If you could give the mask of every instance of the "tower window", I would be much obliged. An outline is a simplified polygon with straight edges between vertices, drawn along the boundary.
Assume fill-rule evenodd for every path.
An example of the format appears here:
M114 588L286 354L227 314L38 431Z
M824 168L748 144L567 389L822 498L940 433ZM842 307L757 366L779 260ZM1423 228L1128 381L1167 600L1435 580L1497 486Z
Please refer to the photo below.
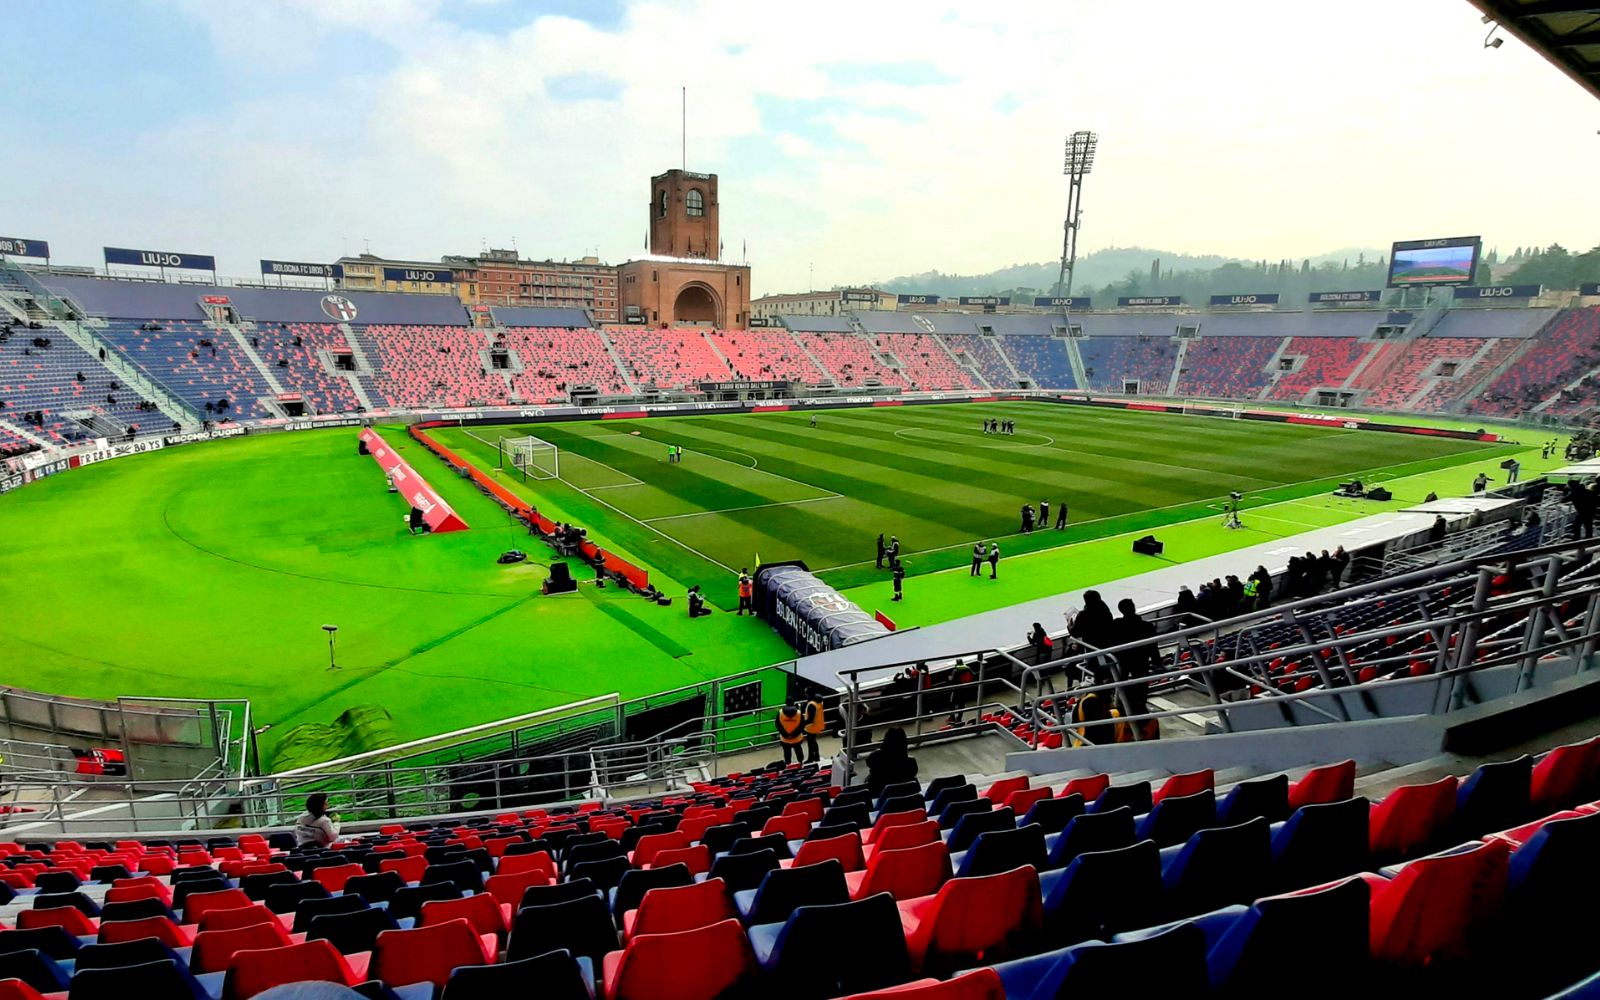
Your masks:
M702 217L704 213L703 197L699 189L690 189L686 196L686 208L688 217Z
M659 191L658 201L657 218L665 218L668 210L668 193L664 188Z

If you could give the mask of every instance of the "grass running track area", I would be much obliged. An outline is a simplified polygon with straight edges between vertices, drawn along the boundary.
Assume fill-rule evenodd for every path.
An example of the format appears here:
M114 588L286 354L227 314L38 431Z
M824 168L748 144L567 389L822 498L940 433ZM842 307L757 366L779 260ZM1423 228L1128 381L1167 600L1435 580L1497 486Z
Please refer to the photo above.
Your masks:
M472 526L467 532L413 538L373 459L357 455L354 429L259 435L118 459L50 478L0 498L0 656L7 685L78 696L248 697L269 729L262 746L283 765L440 732L612 691L633 697L788 659L791 651L761 623L723 614L688 622L680 599L667 609L585 582L578 595L539 596L550 554L395 426L380 429ZM802 557L869 610L887 606L887 580L870 566L877 531L900 535L914 577L895 615L903 624L931 623L1151 568L1117 533L1156 527L1178 562L1381 510L1329 502L1323 479L1388 468L1400 500L1467 491L1469 477L1515 449L1434 438L1024 403L825 411L813 431L807 415L787 413L477 429L483 437L532 432L561 444L564 482L509 483L549 516L586 525L595 541L650 570L653 582L677 597L690 582L705 583L717 603L731 607L732 577L719 566ZM937 572L947 563L965 565L972 538L1000 537L1006 549L1000 581L975 590L964 572ZM1012 539L1022 501L1069 499L1074 527ZM1247 532L1221 532L1212 505L1232 487L1251 497ZM484 468L493 466L493 448L449 427L434 433ZM984 414L1018 420L1016 437L984 437L978 427ZM338 672L328 672L324 622L339 625ZM494 557L514 546L530 550L530 564L500 567ZM662 461L668 441L689 449L681 467ZM1529 476L1542 469L1536 450L1519 452Z

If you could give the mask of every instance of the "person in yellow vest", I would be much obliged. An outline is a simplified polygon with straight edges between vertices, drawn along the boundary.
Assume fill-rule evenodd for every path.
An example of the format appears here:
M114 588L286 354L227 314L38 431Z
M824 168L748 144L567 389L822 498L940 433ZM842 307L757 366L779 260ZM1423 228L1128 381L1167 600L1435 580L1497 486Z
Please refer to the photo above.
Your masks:
M820 699L812 698L806 705L803 712L806 748L809 762L818 762L820 756L817 737L826 731L824 704Z
M784 751L785 765L803 762L803 751L801 744L805 736L804 729L804 719L799 708L792 703L783 705L778 711L775 722Z

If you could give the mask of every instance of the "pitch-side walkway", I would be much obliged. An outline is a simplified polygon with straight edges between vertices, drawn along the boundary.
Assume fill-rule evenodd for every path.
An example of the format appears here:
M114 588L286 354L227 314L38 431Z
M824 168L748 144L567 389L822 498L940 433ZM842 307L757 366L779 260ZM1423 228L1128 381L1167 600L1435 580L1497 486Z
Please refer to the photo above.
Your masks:
M1142 612L1172 603L1183 584L1196 590L1201 582L1234 574L1243 579L1260 564L1275 576L1286 570L1289 557L1307 552L1332 551L1341 545L1350 551L1398 541L1421 542L1437 514L1452 523L1468 518L1474 510L1503 506L1511 501L1470 497L1449 499L1372 516L1183 563L1163 565L1149 572L933 625L799 659L797 673L813 682L835 688L844 686L840 671L924 659L933 661L969 651L1023 644L1036 621L1053 633L1062 630L1068 610L1081 607L1083 589L1096 589L1112 609L1122 598L1131 598Z

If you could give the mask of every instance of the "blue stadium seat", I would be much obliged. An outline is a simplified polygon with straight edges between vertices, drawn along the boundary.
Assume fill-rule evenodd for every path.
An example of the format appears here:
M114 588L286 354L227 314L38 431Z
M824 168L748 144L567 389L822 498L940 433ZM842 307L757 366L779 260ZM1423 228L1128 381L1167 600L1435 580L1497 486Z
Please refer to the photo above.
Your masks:
M1458 840L1475 839L1495 831L1514 827L1528 820L1531 782L1534 762L1531 755L1525 754L1516 760L1482 765L1459 784L1457 791L1456 808L1452 835Z
M1206 940L1201 929L1188 921L1160 933L1137 940L1118 943L1091 941L1027 958L1000 963L994 966L1005 988L1007 1000L1051 1000L1080 997L1091 998L1124 996L1134 983L1158 983L1165 996L1198 997L1207 993Z
M1284 773L1272 776L1241 782L1229 790L1217 807L1217 822L1223 825L1236 825L1257 816L1267 819L1270 824L1286 820L1290 814L1288 795L1288 777Z
M506 959L512 961L535 957L552 950L565 949L577 957L590 959L598 969L606 954L618 949L618 931L605 900L597 892L556 904L524 907L516 915L508 941Z
M1112 850L1130 845L1136 841L1134 815L1131 808L1124 807L1108 812L1083 814L1071 820L1062 833L1047 837L1048 867L1052 869L1064 867L1081 853Z
M73 976L68 1000L125 1000L129 997L147 997L165 1000L213 1000L211 992L179 961L169 959L128 967L86 970Z
M323 913L308 919L305 931L307 940L327 940L343 955L373 950L377 936L384 931L400 929L400 924L387 908L371 907L348 912ZM301 928L297 913L296 930Z
M966 816L981 813L987 813L993 809L993 802L986 798L970 798L951 802L938 814L941 830L951 830Z
M779 924L787 921L791 913L803 906L827 906L849 902L849 891L843 866L837 859L830 858L819 863L796 868L776 869L767 872L759 888L734 892L734 902L744 924Z
M888 988L911 980L911 968L899 910L891 894L881 893L857 901L826 906L800 906L781 924L759 924L749 927L749 939L763 977L797 1000L817 1000Z
M593 969L566 950L555 950L520 960L481 966L463 966L452 971L439 1000L485 1000L489 998L508 998L536 994L543 1000L593 1000Z
M1369 800L1358 797L1339 802L1303 806L1282 823L1274 824L1272 830L1272 884L1276 891L1287 891L1325 883L1361 871L1368 863Z
M1070 821L1086 812L1086 803L1082 794L1074 793L1066 796L1043 799L1033 804L1019 825L1039 824L1047 835L1062 832Z
M609 891L609 904L619 924L623 914L628 910L637 908L645 893L654 888L680 887L693 884L694 877L684 862L662 867L640 870L631 870L623 874L617 886Z
M1063 870L1042 872L1040 880L1047 939L1072 943L1096 938L1107 939L1113 934L1152 924L1164 914L1160 851L1151 841L1142 841L1118 849L1081 853Z
M17 978L41 993L67 991L70 981L70 973L54 960L37 950L28 950L0 953L0 981Z
M1131 809L1134 815L1143 815L1152 811L1153 803L1153 793L1149 780L1132 784L1108 786L1087 810L1092 813L1108 812L1125 806Z
M962 878L999 874L1025 865L1032 866L1037 873L1045 871L1048 859L1045 837L1042 827L1032 824L1020 827L996 829L981 833L966 852L952 854L951 860L955 877Z
M0 955L16 952L36 950L57 961L72 961L83 946L79 939L58 925L17 930L0 930Z
M1265 894L1270 881L1271 838L1270 825L1260 817L1236 826L1199 831L1183 845L1162 850L1162 878L1168 912L1173 918L1184 918L1235 903L1249 903Z
M1217 825L1215 792L1208 789L1190 795L1169 796L1156 803L1150 812L1136 819L1136 838L1154 840L1158 847L1168 847L1184 843L1196 832Z
M1316 996L1352 996L1367 976L1370 888L1361 877L1352 877L1320 891L1262 898L1243 912L1209 950L1207 961L1212 991L1238 997L1274 995L1291 983L1306 984ZM1306 947L1308 929L1314 928L1314 947Z
M945 838L947 846L953 855L967 850L980 834L992 831L1012 830L1016 828L1014 811L1008 807L967 814L960 818Z

